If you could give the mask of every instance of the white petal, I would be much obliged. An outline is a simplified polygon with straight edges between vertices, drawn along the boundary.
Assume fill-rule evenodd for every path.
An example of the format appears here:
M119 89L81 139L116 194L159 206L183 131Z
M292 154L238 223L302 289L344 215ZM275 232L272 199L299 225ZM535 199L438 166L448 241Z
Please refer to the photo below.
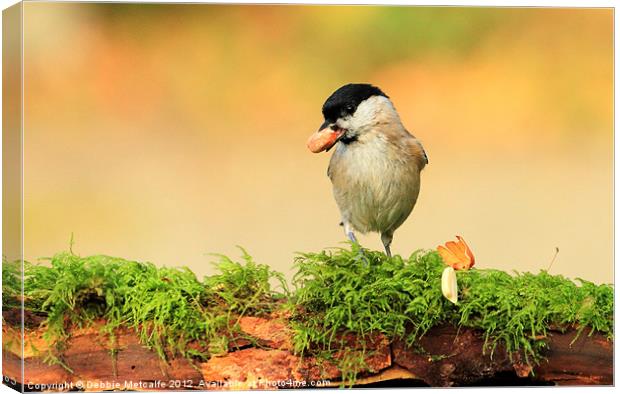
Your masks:
M448 266L444 270L442 274L442 292L445 297L450 301L455 304L457 304L458 294L457 280L455 271L452 267Z

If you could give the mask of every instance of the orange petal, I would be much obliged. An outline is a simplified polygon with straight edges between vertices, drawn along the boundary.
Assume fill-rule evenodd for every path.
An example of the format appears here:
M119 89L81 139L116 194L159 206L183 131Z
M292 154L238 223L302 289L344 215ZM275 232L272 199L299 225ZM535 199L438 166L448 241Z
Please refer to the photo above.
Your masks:
M443 246L438 246L437 250L445 263L448 265L453 267L460 262L460 261L456 254L455 254L451 251Z
M453 241L446 242L446 247L453 253L458 256L462 254L463 254L464 251L463 250L458 243L457 243Z
M473 253L462 237L456 236L458 242L450 241L446 242L444 246L438 246L437 250L444 262L446 264L457 270L465 270L471 268L475 263L475 259Z
M470 265L469 267L473 266L475 263L475 259L473 253L463 238L457 235L457 239L462 243L465 253L468 257L470 261Z

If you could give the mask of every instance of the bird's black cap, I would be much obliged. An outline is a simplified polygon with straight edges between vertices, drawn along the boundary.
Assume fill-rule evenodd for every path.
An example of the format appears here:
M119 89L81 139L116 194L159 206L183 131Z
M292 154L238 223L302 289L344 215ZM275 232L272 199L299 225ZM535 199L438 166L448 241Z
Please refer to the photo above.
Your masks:
M354 113L360 103L373 96L383 96L387 98L388 96L377 87L369 84L348 84L341 87L331 94L324 104L322 110L325 120L334 123L339 118Z

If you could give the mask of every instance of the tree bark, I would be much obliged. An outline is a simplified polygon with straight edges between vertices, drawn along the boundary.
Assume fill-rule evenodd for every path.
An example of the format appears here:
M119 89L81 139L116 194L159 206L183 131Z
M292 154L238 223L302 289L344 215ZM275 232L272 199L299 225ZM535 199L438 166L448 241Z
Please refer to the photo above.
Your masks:
M528 364L521 353L508 354L501 345L491 354L490 350L483 351L484 340L481 332L472 329L443 326L433 328L415 344L409 346L403 341L376 334L368 339L363 350L354 336L345 336L346 348L336 350L335 358L351 357L365 362L358 364L355 381L349 380L353 375L343 377L337 363L312 356L299 357L293 353L290 330L284 317L269 318L247 317L240 319L240 329L254 340L240 339L231 344L228 353L212 357L206 362L194 363L184 358L173 358L165 362L153 351L141 345L135 331L120 328L116 333L115 351L111 351L109 338L100 332L100 323L90 328L73 330L61 358L66 366L45 364L42 360L48 349L39 329L27 330L23 357L25 376L21 383L21 342L19 331L7 324L3 325L3 376L23 384L26 391L83 389L89 391L116 389L143 390L212 389L265 389L309 387L331 387L340 385L405 387L411 386L514 385L613 385L613 343L600 334L589 335L587 329L575 340L577 332L573 327L564 331L550 330L546 339L548 347L539 363Z

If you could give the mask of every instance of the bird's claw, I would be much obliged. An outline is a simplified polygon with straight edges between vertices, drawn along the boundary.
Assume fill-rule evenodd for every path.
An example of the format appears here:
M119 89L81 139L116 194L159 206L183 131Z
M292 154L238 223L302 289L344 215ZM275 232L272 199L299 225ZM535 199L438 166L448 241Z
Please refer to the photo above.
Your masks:
M364 267L367 267L370 263L369 259L366 257L364 248L358 245L359 247L358 252L355 258L354 257L354 261L359 262L361 261Z

